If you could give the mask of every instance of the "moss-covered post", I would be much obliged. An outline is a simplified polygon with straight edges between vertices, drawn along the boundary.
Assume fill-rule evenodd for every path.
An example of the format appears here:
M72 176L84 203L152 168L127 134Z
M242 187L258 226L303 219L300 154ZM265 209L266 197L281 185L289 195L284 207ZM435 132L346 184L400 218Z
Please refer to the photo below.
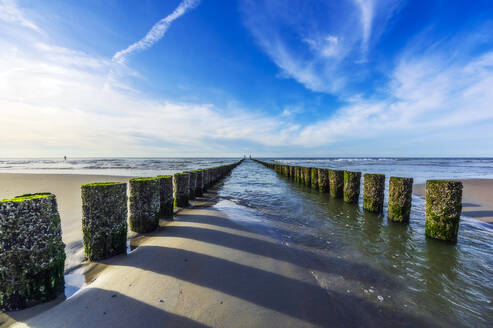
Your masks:
M298 168L298 177L297 181L300 183L303 183L304 179L303 181L303 173L304 175L303 167L300 166L296 168Z
M359 201L361 177L361 172L344 171L344 177L343 198L344 202L349 203L356 203Z
M295 168L294 166L290 166L289 169L289 177L292 179L294 179L295 172Z
M198 197L202 196L203 194L204 181L203 176L204 176L203 172L205 171L201 170L196 170L197 177L196 180L196 184L195 195Z
M329 192L329 173L328 169L319 168L318 171L318 183L319 191L321 192L325 192L325 193Z
M60 218L57 207L57 203L55 195L48 193L28 194L0 201L0 310L5 311L20 310L44 302L52 300L64 292L64 265L66 256L62 239Z
M385 174L371 174L367 173L364 175L363 198L363 206L364 210L374 213L379 214L383 212L384 197L385 183Z
M304 184L307 186L311 186L311 168L309 167L304 167L304 176L303 174L304 180Z
M160 201L160 218L167 220L172 220L174 214L173 209L174 209L173 186L173 178L170 174L166 176L158 176L159 185Z
M300 180L300 170L299 166L295 166L294 169L294 180L295 182L299 182Z
M344 171L342 170L329 170L329 188L330 196L334 198L342 198L343 196L344 182Z
M89 183L81 186L82 210L82 226L84 253L87 259L91 261L96 261L108 258L126 252L127 228L127 184L120 182Z
M130 228L133 232L144 233L154 231L159 226L160 206L160 196L159 181L157 177L150 177L148 178L137 178L129 180L130 190L129 202L130 212L129 218Z
M316 168L311 168L311 188L319 190L318 189L318 169Z
M388 211L388 218L390 221L402 223L409 223L412 201L412 196L413 178L394 177L390 177L389 184Z
M173 183L174 197L175 207L187 207L189 204L189 191L190 193L189 187L190 175L187 173L176 173L173 177Z
M428 237L452 242L456 242L458 233L460 217L462 209L462 191L463 187L462 182L449 180L429 180L426 182L425 221L425 232Z

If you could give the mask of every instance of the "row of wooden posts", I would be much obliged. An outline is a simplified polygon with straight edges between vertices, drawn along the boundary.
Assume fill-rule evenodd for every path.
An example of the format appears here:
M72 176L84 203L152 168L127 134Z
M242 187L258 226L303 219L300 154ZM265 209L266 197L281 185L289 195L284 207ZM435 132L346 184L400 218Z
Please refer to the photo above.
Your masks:
M82 204L82 227L84 252L87 258L92 261L108 258L126 252L127 230L127 220L132 231L143 233L155 230L159 225L159 219L172 220L175 207L186 207L196 196L200 196L242 162L179 173L172 176L162 176L147 178L137 178L129 180L129 195L127 199L127 183L111 182L84 184L81 188ZM64 292L64 280L65 246L62 241L61 223L55 195L50 193L40 193L23 195L0 201L0 310L5 311L17 310L55 299L59 295Z
M447 180L427 180L425 194L425 232L428 237L451 242L457 242L459 224L462 208L462 191L463 187L461 181ZM269 168L273 169L280 174L318 190L322 192L327 192L334 198L341 198L348 203L359 203L361 172L357 172L331 169L286 165L255 160L257 162ZM387 207L389 221L409 224L411 210L413 179L402 177L389 177L389 190ZM366 173L363 180L363 210L379 214L383 213L384 205L385 175Z

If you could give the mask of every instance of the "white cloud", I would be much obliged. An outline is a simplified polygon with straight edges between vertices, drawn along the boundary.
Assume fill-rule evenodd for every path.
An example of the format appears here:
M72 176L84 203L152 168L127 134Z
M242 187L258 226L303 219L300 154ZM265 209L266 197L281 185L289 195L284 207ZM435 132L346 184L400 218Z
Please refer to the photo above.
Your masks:
M373 0L354 0L360 11L361 15L361 20L360 18L361 23L362 33L362 42L361 46L362 50L363 56L365 58L368 50L368 44L371 34L374 17L374 5Z
M299 145L306 145L311 142L314 146L323 146L330 142L366 140L395 140L396 145L411 137L421 136L423 149L431 143L447 145L447 138L455 138L462 133L466 133L472 139L482 139L492 134L493 120L493 94L490 89L493 84L493 52L488 52L464 64L461 60L448 60L446 54L435 54L421 57L411 54L402 58L392 73L390 87L387 97L382 100L376 100L357 98L353 102L337 111L331 118L304 127L294 142ZM489 122L486 127L475 127L475 135L471 136L466 130L476 125L480 126ZM493 153L493 147L482 144L483 150ZM449 149L443 151L466 151L467 149ZM436 139L436 134L440 135L440 139Z
M281 70L282 76L294 79L312 91L348 96L345 89L360 78L359 75L365 76L365 69L364 64L368 63L368 58L371 54L371 41L376 41L384 30L388 20L392 15L401 0L382 0L377 3L372 0L350 0L322 3L312 6L302 1L292 1L288 8L283 1L250 1L244 0L241 5L246 25L262 49ZM355 74L354 64L358 64L359 74ZM353 73L348 77L348 69ZM303 42L297 43L296 38Z
M309 44L310 48L316 53L317 53L322 57L337 57L340 53L339 43L340 39L336 36L328 35L318 40L312 39L306 39L305 42Z
M163 18L153 26L149 32L142 39L123 50L117 52L113 57L113 61L120 63L124 63L129 55L137 51L141 51L146 49L150 47L155 43L159 41L164 35L170 26L172 22L184 14L188 11L196 7L200 2L200 0L183 0L179 5L172 13L167 16Z
M229 141L245 141L274 146L282 145L283 140L278 136L285 125L280 120L257 113L248 112L240 108L218 108L210 104L182 103L152 98L137 91L125 83L126 75L115 75L108 79L113 70L112 60L41 42L21 44L0 39L0 45L3 50L0 54L0 115L2 122L0 137L2 141L1 156L55 156L66 153L72 156L128 156L231 155L235 155L235 149L223 149L218 153L222 143Z
M0 19L6 22L18 24L22 26L38 32L42 31L37 25L25 17L25 16L19 8L15 0L0 0Z

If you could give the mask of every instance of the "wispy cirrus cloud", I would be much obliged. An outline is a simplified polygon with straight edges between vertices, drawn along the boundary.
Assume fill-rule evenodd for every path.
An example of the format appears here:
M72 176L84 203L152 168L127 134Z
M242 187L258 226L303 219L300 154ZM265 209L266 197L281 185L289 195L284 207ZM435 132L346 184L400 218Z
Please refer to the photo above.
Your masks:
M7 22L21 25L35 31L40 32L41 30L37 25L30 20L25 17L21 10L18 6L16 1L12 0L0 0L0 20Z
M173 12L156 23L146 35L140 40L134 43L125 49L117 52L113 57L113 61L119 63L123 63L127 60L128 56L135 52L144 50L150 47L155 43L159 41L164 35L170 26L172 22L184 14L188 11L198 6L201 0L183 0Z
M276 0L267 0L255 1L243 0L241 7L247 29L251 32L262 49L281 70L282 76L294 79L309 89L314 91L342 95L356 82L360 82L369 77L366 72L373 68L368 65L368 59L371 54L371 45L378 40L389 19L403 0L346 0L334 2L318 1L312 5L300 0L292 0L287 8L284 1Z
M374 4L373 0L353 0L359 8L361 14L361 18L362 38L361 45L363 58L365 58L367 54L368 48L368 44L371 34L372 26L374 18Z

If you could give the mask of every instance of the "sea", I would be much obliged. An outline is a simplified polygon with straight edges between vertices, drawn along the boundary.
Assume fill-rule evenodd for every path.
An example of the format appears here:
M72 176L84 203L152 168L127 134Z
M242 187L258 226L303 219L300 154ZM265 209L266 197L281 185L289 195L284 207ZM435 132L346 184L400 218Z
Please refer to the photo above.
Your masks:
M268 235L299 257L321 287L326 289L329 294L349 295L380 312L400 316L405 327L407 322L416 322L418 326L459 327L490 327L493 320L493 225L479 222L466 216L461 218L458 243L452 244L426 238L424 231L424 198L413 195L410 225L393 224L387 220L386 208L381 216L363 211L361 205L348 204L295 182L253 161L246 160L219 184L217 208L227 213L231 219L259 233ZM393 176L412 177L416 183L423 183L428 179L446 179L493 178L493 158L261 158L261 160L285 164L338 169L384 174L388 177ZM126 176L155 176L235 162L238 158L76 158L64 160L60 159L0 159L0 172L33 173L95 174Z

